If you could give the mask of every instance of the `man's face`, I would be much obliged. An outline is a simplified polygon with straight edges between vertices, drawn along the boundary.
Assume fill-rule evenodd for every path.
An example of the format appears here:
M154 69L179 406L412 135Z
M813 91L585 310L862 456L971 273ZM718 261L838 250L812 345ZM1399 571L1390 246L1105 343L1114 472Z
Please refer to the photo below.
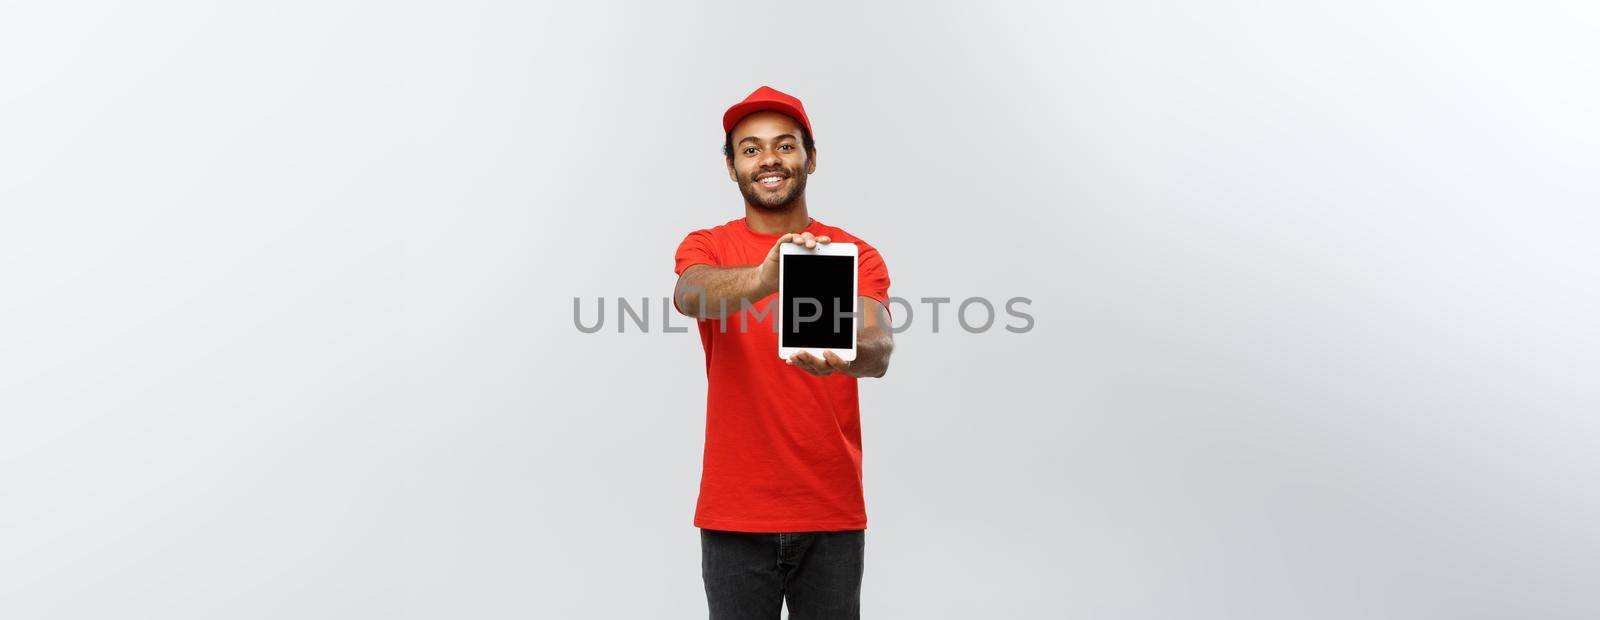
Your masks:
M802 146L802 127L788 116L775 112L763 111L751 114L734 126L731 137L733 156L728 166L731 179L735 181L747 202L760 208L775 210L785 210L795 199L803 196L807 177L816 170L814 153L808 154Z

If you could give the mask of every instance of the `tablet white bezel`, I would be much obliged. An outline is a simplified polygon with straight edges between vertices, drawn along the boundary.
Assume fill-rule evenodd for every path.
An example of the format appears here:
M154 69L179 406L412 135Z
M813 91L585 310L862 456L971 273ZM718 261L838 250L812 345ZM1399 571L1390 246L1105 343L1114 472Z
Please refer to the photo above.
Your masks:
M787 360L800 351L804 351L819 359L824 359L823 351L832 351L846 362L855 359L860 316L853 318L849 349L801 347L783 347L784 327L783 323L784 285L785 262L788 256L851 256L851 283L850 310L855 313L859 305L858 277L859 265L859 256L856 244L847 242L832 242L825 244L819 244L815 249L808 249L801 245L787 242L780 247L779 284L778 296L776 302L779 306L776 312L777 317L779 354L780 359Z

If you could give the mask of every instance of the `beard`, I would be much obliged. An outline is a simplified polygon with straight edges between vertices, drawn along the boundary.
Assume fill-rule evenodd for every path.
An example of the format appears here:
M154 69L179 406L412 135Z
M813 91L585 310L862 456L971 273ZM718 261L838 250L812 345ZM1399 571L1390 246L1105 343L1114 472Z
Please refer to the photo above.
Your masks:
M749 174L738 184L741 193L748 203L764 210L779 211L787 210L796 199L803 196L806 184L806 173L787 169L782 172L788 175L788 183L785 191L776 193L764 190L755 180L755 176L759 175L762 171L758 170Z

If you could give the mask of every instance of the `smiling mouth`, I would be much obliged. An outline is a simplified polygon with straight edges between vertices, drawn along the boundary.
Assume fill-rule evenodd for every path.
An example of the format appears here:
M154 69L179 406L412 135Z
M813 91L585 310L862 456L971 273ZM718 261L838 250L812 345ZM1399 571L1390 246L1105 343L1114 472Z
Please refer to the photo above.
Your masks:
M787 178L785 175L778 173L765 173L755 178L756 184L760 185L761 187L771 189L779 187L784 184Z

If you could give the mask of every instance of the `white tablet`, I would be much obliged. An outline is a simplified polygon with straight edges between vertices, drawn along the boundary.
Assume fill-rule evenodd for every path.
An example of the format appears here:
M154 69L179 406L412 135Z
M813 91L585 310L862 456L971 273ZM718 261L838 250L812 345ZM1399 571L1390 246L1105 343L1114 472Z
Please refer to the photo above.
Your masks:
M786 360L800 351L805 351L822 360L823 352L830 350L846 361L855 360L856 338L855 307L857 295L857 245L845 242L833 242L810 249L791 243L782 244L780 251L778 313L779 357Z

